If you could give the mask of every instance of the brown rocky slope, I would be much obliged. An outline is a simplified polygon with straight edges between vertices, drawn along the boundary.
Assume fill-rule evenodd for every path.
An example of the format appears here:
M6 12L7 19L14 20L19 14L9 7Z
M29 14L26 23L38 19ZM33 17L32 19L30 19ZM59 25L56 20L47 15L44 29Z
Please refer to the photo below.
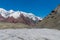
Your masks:
M54 10L46 17L40 22L37 24L38 27L43 28L53 28L60 29L60 5Z

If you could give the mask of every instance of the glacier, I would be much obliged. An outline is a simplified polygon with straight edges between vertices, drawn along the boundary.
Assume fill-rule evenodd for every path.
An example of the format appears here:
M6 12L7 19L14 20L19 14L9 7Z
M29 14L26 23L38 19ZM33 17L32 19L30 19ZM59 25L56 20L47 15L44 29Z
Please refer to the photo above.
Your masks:
M39 29L29 29L23 28L25 29L0 29L0 40L60 40L60 30L54 29L49 29L45 28L41 29L43 28Z

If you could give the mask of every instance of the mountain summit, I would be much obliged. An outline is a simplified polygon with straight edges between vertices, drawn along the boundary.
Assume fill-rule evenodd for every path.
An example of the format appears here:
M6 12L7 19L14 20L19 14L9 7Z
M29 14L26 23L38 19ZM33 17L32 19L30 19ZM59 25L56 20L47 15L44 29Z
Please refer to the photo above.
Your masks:
M43 19L39 17L34 15L35 14L29 13L27 13L22 11L18 11L10 10L8 11L2 8L0 8L0 21L4 22L17 23L22 23L30 25L33 25Z

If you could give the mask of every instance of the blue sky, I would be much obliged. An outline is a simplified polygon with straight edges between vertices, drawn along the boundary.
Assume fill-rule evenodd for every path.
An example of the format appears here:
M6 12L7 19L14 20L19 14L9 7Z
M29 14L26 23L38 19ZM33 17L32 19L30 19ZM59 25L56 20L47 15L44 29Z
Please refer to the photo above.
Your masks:
M14 10L20 10L21 11L34 13L36 16L39 16L43 18L47 15L60 4L60 0L0 0L0 8L3 8L7 10L13 9Z

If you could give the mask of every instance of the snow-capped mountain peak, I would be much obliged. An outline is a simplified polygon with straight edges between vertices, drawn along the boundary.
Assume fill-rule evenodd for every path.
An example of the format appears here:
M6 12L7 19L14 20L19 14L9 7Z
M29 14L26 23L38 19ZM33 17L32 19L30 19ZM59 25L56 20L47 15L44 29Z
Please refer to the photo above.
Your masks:
M7 12L12 13L14 12L14 10L10 10Z
M42 20L43 19L39 17L34 15L33 13L29 13L21 11L17 11L11 10L8 11L2 8L0 8L0 14L5 18L7 18L13 16L15 18L21 17L20 16L20 14L23 14L24 16L29 18L33 20L37 20L38 19L38 20ZM36 19L36 18L37 18L37 19Z

